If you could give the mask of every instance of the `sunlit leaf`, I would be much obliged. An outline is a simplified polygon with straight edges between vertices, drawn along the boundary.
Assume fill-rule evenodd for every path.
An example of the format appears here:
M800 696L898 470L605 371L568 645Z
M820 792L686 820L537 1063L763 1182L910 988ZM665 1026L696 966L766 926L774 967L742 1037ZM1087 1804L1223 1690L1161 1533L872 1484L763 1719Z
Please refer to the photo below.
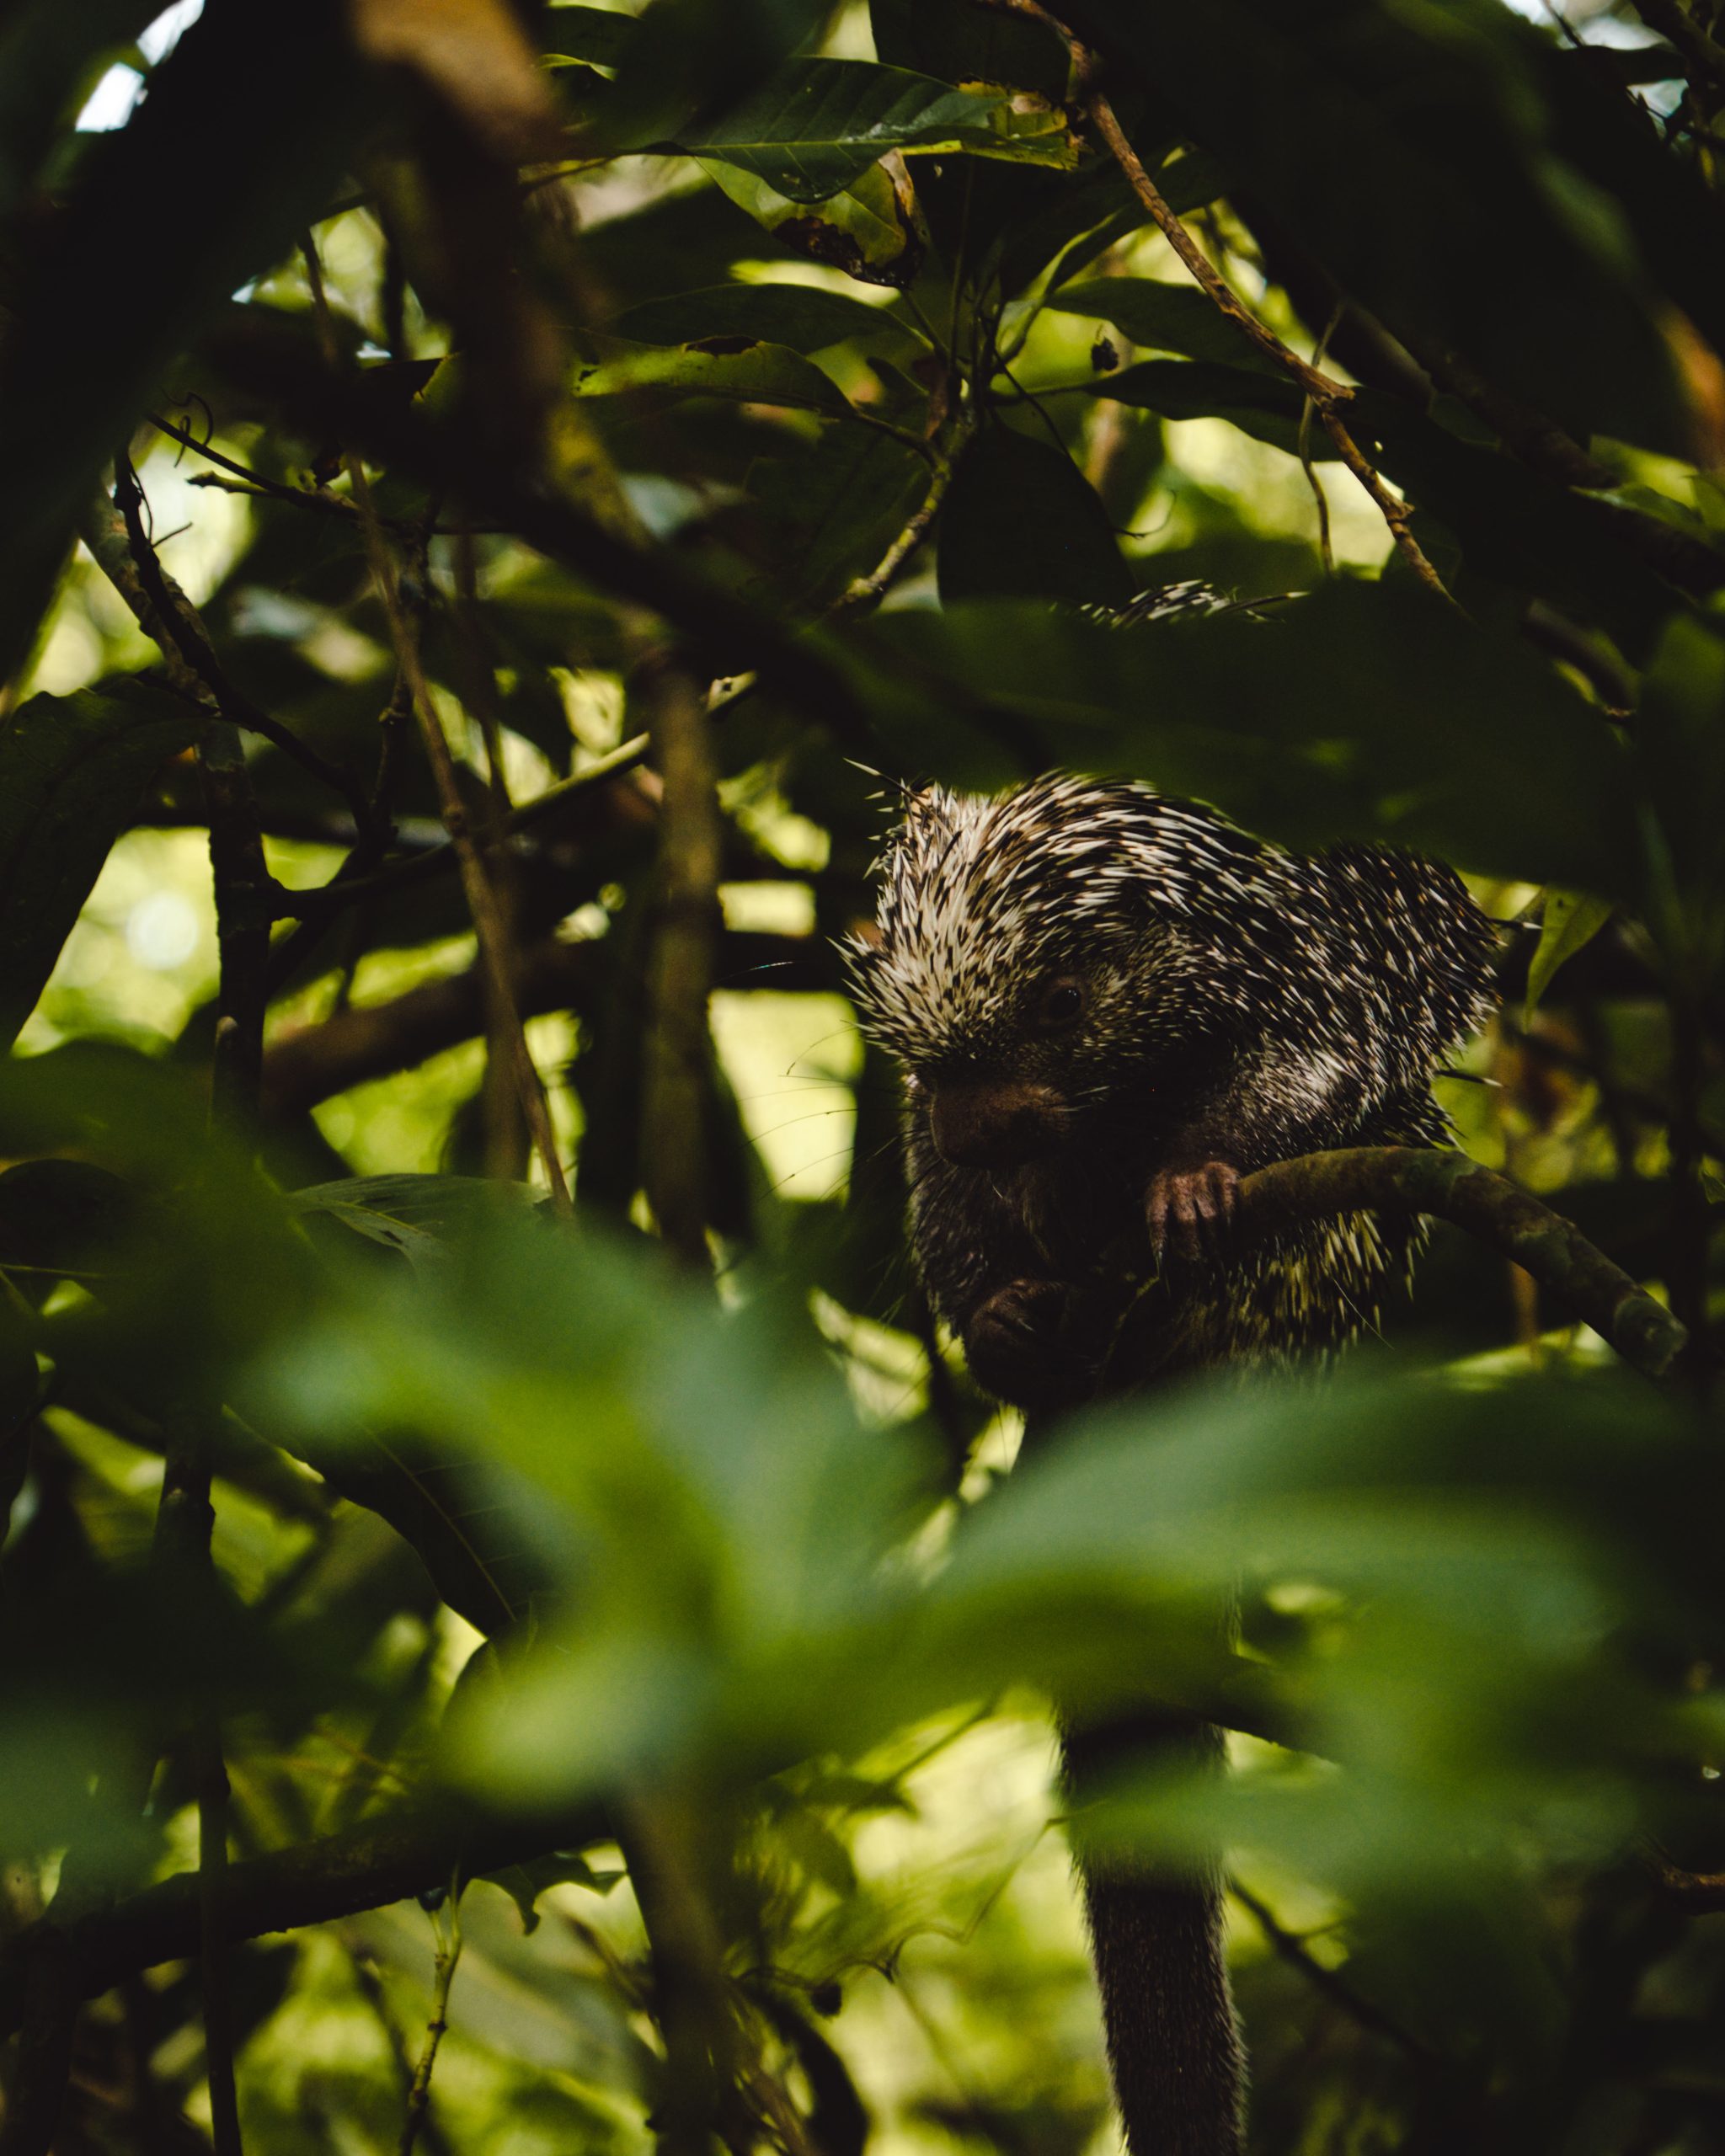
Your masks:
M1551 889L1545 894L1539 940L1529 967L1525 1008L1530 1017L1560 966L1587 945L1610 919L1614 910L1610 902L1588 894Z
M961 152L1065 168L1076 163L1076 146L1058 112L1018 109L1003 93L957 88L908 72L855 61L810 60L787 69L718 119L680 131L679 147L708 161L734 164L790 200L811 205L833 197L887 152Z
M708 396L752 403L777 403L835 414L850 414L850 403L830 376L793 350L745 335L720 335L670 346L638 343L619 337L591 334L583 339L587 356L577 361L570 382L577 397L601 398L632 392L650 392L670 398Z

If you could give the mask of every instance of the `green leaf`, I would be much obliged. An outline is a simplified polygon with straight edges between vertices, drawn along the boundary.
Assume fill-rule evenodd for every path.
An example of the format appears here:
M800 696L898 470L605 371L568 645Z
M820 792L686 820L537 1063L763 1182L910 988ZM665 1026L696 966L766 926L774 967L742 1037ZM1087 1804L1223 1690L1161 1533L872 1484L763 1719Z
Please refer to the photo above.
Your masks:
M1360 389L1348 408L1355 438L1391 479L1456 537L1469 569L1522 592L1538 594L1584 621L1595 622L1637 662L1651 648L1680 596L1621 536L1605 506L1540 478L1511 456L1461 437L1442 422L1454 412L1439 401L1430 417L1385 392Z
M554 66L564 59L606 67L617 67L636 26L633 15L578 3L579 0L548 0L551 12L547 34L556 41L557 51L545 55L547 63Z
M389 1174L344 1179L296 1191L289 1200L292 1210L303 1217L322 1215L340 1223L363 1238L395 1250L415 1265L445 1262L451 1239L486 1216L538 1202L530 1186L492 1178L435 1174Z
M1621 744L1582 696L1519 640L1489 633L1420 590L1338 581L1261 617L1244 610L1117 629L1023 604L972 604L934 616L906 611L879 619L868 631L932 677L919 695L879 676L884 731L906 766L964 784L992 784L1051 766L1126 773L1215 803L1249 830L1304 847L1343 837L1389 841L1444 855L1471 870L1632 899L1642 879L1634 771Z
M1135 277L1107 277L1061 286L1045 303L1050 310L1109 321L1136 345L1275 376L1280 371L1195 286Z
M860 281L904 289L913 284L925 258L928 237L903 160L889 158L868 167L851 184L825 200L810 205L793 200L744 169L717 160L703 162L702 168L723 193L786 245L825 265L839 268Z
M1248 366L1205 360L1152 360L1138 362L1114 374L1097 376L1085 387L1095 396L1153 410L1168 419L1217 417L1289 455L1297 455L1304 396L1298 385L1284 374L1258 371ZM1334 458L1335 451L1324 430L1315 420L1308 430L1307 451L1314 460Z
M520 1913L524 1934L531 1935L541 1922L537 1904L539 1897L553 1886L574 1884L604 1897L627 1876L620 1868L595 1870L580 1853L564 1849L483 1875L510 1896Z
M821 29L832 0L649 0L617 60L614 142L618 148L665 135L691 119L722 112L777 70Z
M1134 74L1189 138L1224 159L1237 189L1267 204L1352 296L1416 345L1461 353L1502 389L1577 426L1664 446L1680 428L1681 398L1632 241L1615 205L1556 153L1525 26L1502 6L1408 6L1386 0L1291 5L1283 0L1091 0L1083 17L1087 40Z
M964 152L1066 169L1076 163L1076 147L1060 114L1043 110L1020 111L1002 92L963 89L902 70L858 61L814 59L782 70L734 108L702 126L682 129L676 146L702 158L739 166L788 200L809 204L830 199L887 152Z
M1539 943L1530 963L1525 1002L1525 1014L1530 1017L1558 968L1583 947L1609 921L1615 909L1609 901L1593 896L1552 889L1546 891Z
M579 339L585 355L576 360L570 385L576 397L601 398L634 392L652 392L673 398L710 395L741 402L787 405L831 414L851 414L852 406L833 381L812 362L790 349L743 336L721 336L691 344L660 346L592 333Z
M872 570L929 488L930 468L910 446L873 429L834 426L824 429L820 442L798 456L758 462L750 472L749 492L767 523L767 542L783 595L802 606L817 610L842 591L853 578Z
M1100 499L1071 459L1051 444L998 425L974 438L964 455L941 513L938 571L943 602L1007 595L1039 595L1079 603L1122 604L1131 595L1131 579Z
M165 760L184 750L197 737L200 723L182 702L144 682L122 680L64 698L39 696L22 705L0 734L0 1045L10 1044L34 1007L115 840L131 821L145 787Z
M1066 91L1069 71L1068 56L1056 33L1044 23L978 6L930 4L930 0L869 0L868 13L877 57L884 63L952 83L1012 83L1058 102Z
M901 345L926 341L889 309L817 286L781 283L751 284L738 281L647 301L604 324L605 332L644 344L665 345L739 337L763 340L803 355L852 339Z

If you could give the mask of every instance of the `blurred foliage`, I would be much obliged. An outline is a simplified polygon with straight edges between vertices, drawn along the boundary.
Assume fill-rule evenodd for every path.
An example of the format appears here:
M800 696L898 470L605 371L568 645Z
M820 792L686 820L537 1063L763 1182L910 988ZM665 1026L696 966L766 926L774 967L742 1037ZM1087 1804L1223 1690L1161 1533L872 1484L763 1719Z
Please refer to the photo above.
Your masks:
M1231 1732L1227 1782L1130 1781L1071 1833L1224 1864L1259 2151L1698 2152L1725 2144L1725 1840L1716 1228L1725 1142L1725 328L1717 275L1725 29L1712 0L1515 10L1497 0L1073 0L1070 15L1155 186L1263 324L1351 392L1341 408L1455 604L1425 590L1290 371L1202 295L1109 155L1050 23L972 0L708 0L13 5L0 10L0 2151L232 2150L226 2063L252 2151L633 2152L728 2148L1077 2154L1114 2132L1053 1769L1049 1705L1175 1700ZM833 941L872 910L868 873L898 778L995 785L1052 765L1137 773L1290 844L1384 838L1450 857L1505 921L1503 1017L1441 1090L1468 1149L1539 1192L1685 1319L1690 1364L1661 1394L1482 1248L1445 1230L1383 1342L1332 1381L1206 1390L1096 1416L1030 1460L932 1326L904 1261L893 1076L856 1035ZM547 1101L536 1143L498 953ZM1082 611L1167 594L1125 627Z

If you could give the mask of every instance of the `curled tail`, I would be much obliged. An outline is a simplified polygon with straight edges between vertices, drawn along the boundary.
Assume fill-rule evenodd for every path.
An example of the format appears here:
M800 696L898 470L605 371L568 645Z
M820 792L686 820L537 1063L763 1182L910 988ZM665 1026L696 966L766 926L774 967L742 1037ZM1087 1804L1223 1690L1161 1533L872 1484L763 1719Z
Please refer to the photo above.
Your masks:
M1226 1976L1220 1888L1213 1875L1091 1853L1079 1859L1112 2077L1130 2156L1237 2156L1243 2145L1244 2057ZM1176 1757L1220 1757L1217 1732L1186 1718L1145 1715L1101 1729L1068 1733L1065 1746L1068 1779L1078 1801L1130 1756L1165 1764Z

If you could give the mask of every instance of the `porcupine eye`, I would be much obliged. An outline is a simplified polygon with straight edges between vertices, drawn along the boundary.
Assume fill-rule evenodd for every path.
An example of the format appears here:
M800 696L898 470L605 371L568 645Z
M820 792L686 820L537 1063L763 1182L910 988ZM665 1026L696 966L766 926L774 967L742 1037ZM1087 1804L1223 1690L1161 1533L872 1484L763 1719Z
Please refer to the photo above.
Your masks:
M1070 1027L1083 1013L1087 1000L1081 981L1069 976L1061 976L1044 985L1035 1005L1036 1022L1044 1030L1057 1031Z

